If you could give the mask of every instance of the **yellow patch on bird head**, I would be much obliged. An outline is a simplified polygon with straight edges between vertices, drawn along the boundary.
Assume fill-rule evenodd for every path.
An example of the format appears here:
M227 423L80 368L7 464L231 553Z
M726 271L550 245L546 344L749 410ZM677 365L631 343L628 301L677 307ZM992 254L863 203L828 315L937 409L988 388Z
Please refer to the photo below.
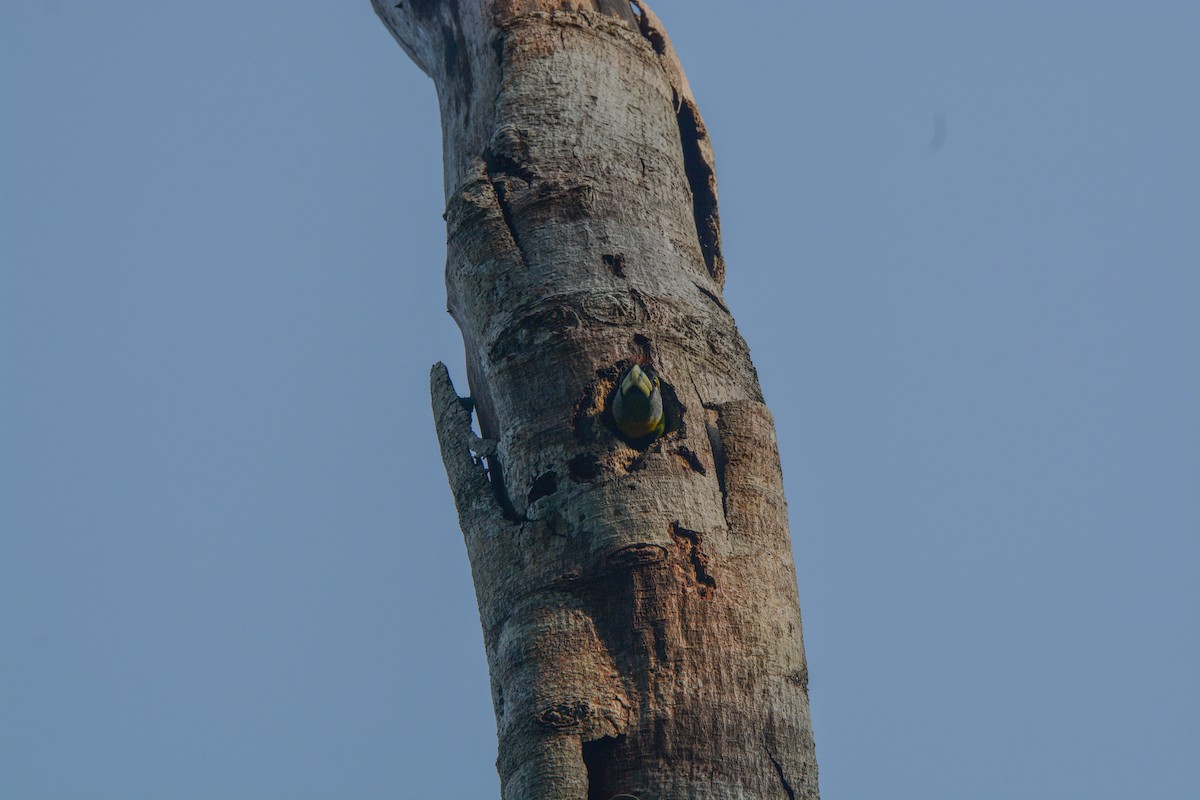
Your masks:
M619 390L626 394L635 389L648 398L657 385L657 378L650 375L638 365L634 364L626 373Z

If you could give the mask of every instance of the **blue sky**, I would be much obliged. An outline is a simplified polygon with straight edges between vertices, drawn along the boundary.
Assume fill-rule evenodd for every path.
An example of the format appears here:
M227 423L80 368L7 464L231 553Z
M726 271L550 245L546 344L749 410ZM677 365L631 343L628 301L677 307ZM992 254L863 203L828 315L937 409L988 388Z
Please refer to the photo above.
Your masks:
M0 796L19 798L295 798L496 797L494 724L468 566L434 439L427 398L428 365L444 359L463 388L461 342L445 310L440 135L433 89L376 20L368 3L19 2L0 7ZM779 428L805 621L816 737L825 798L1196 798L1200 668L1200 116L1200 7L1190 3L728 3L662 0L655 4L678 48L716 147L730 304L750 345ZM930 150L939 114L947 139Z

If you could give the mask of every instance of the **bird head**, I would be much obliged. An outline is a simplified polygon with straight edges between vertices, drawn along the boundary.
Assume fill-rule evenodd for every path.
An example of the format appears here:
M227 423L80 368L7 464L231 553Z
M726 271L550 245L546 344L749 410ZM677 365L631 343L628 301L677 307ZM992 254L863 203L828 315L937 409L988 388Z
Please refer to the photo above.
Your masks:
M639 394L648 399L659 386L658 378L648 369L643 369L639 364L635 364L625 372L620 384L620 392L627 397L635 393Z

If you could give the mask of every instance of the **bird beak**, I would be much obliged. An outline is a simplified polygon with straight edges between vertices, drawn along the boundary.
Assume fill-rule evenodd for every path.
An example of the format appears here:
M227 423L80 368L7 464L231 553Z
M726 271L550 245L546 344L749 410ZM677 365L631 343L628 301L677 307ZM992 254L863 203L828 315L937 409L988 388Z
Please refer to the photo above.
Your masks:
M635 386L640 392L646 396L650 396L653 390L653 383L647 374L636 363L630 370L623 384L623 390L628 391Z

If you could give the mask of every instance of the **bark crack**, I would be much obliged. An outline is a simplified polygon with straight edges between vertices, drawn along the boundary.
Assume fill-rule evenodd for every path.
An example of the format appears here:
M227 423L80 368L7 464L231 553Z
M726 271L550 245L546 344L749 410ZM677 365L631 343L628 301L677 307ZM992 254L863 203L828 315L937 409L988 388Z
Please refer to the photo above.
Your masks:
M711 162L705 158L700 145L707 140L707 133L694 101L687 97L677 98L677 122L679 129L686 177L692 194L694 219L701 251L709 274L720 283L723 279L724 268L720 244L719 220L715 187L715 174Z
M706 404L706 429L713 458L718 485L721 495L723 514L728 525L729 509L727 479L726 473L728 462L720 432L720 406Z
M766 752L776 772L784 790L787 796L788 800L795 800L795 791L786 777L782 765L774 756L768 747Z
M528 519L516 510L506 486L502 464L497 454L493 453L485 459L489 479L498 505L504 518L511 522L524 522Z
M702 294L722 311L726 314L730 314L730 311L723 301L718 295L698 284L694 283L693 284Z
M633 2L639 13L637 21L639 30L642 35L650 44L657 55L661 56L665 55L668 49L668 43L662 29L653 24L658 20L652 20L650 15L640 2Z
M506 168L517 163L510 158L499 156L493 151L489 149L482 154L486 177L495 195L498 207L522 266L529 270L530 259L518 233L509 197L509 189L514 177L522 179L519 172L511 172Z
M630 0L638 12L638 28L658 57L671 86L686 178L692 195L694 221L699 245L708 273L719 286L724 285L725 265L721 251L720 230L714 162L711 143L678 58L660 21L640 0Z

